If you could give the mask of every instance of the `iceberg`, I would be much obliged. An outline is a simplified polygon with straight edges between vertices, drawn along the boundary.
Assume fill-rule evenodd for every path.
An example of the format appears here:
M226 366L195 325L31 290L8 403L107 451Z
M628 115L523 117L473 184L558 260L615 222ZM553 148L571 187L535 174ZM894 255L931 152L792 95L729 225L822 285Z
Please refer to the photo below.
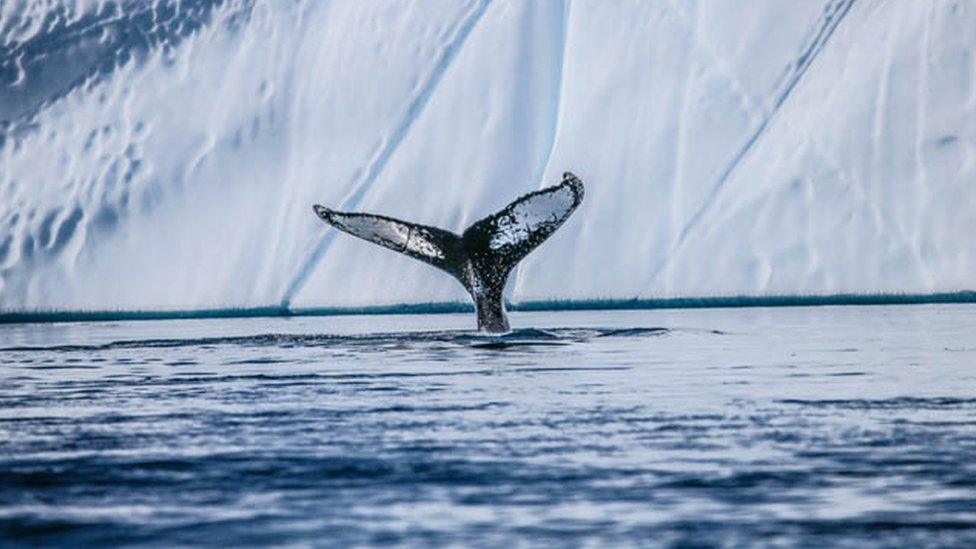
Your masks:
M13 0L0 4L0 311L65 310L198 310L223 307L356 307L465 301L465 293L450 277L401 255L338 238L310 212L313 203L383 214L456 231L505 205L511 197L557 183L567 170L587 183L587 198L573 218L513 273L506 293L512 302L680 297L932 293L973 290L976 277L976 5L925 0L897 3L863 0L611 3L595 0L539 2L507 0L368 2L113 0Z

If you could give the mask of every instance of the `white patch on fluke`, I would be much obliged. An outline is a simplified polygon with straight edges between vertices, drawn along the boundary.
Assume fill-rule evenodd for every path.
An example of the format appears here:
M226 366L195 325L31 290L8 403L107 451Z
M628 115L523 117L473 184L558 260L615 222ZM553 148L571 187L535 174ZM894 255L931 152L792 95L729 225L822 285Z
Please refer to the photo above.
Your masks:
M506 215L500 216L497 220L497 229L490 239L489 246L492 250L498 250L504 247L517 245L529 239L531 235L541 227L548 224L557 224L563 221L573 209L575 194L569 185L562 185L550 192L538 195L529 200L520 202Z
M418 254L433 258L442 259L445 257L440 249L421 235L420 235L415 232L407 239L406 249L414 252Z

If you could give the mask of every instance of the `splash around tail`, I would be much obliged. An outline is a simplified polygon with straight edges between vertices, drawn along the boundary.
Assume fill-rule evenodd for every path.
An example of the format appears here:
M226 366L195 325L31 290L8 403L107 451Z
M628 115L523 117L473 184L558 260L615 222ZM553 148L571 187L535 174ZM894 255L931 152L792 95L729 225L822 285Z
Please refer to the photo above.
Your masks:
M335 211L317 204L313 206L316 215L326 223L344 232L409 256L443 270L455 277L470 294L476 307L479 330L491 333L502 333L510 330L503 299L504 286L514 266L554 233L570 216L581 203L584 195L583 183L573 173L565 172L561 183L520 197L501 210L474 223L460 235L443 229L412 223L381 215Z

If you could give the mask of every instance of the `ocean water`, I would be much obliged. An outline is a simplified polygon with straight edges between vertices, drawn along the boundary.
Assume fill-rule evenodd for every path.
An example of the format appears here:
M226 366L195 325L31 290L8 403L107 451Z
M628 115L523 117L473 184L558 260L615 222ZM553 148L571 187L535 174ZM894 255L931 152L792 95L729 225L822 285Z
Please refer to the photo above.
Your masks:
M0 540L4 544L201 546L407 544L417 545L628 544L864 546L973 545L976 534L976 305L905 306L606 311L512 314L513 335L490 338L471 332L471 315L359 316L0 325Z

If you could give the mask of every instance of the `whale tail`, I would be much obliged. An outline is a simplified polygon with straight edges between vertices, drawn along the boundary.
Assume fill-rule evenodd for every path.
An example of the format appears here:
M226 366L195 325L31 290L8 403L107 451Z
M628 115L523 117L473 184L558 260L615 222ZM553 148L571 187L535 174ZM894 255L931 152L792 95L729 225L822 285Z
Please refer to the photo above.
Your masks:
M408 222L380 215L335 211L316 204L312 208L322 220L342 231L371 242L399 252L443 270L455 277L471 295L476 306L479 330L496 333L510 330L503 301L504 286L511 271L518 262L555 232L581 203L584 192L583 183L571 172L565 172L561 184L523 195L501 210L474 223L460 235L443 229Z

